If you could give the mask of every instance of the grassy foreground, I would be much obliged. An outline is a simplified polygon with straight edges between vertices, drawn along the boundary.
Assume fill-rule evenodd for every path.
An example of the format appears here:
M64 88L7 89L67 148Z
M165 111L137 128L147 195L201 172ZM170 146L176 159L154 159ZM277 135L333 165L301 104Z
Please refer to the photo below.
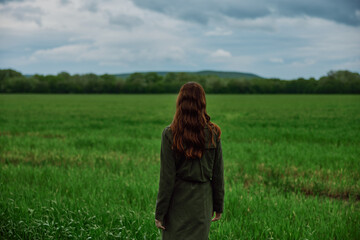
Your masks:
M0 95L0 239L159 239L159 232L154 225L154 210L158 184L160 142L162 129L171 122L175 109L176 95ZM225 212L221 221L212 224L209 239L360 239L360 95L207 95L208 113L223 130L222 141L226 182Z

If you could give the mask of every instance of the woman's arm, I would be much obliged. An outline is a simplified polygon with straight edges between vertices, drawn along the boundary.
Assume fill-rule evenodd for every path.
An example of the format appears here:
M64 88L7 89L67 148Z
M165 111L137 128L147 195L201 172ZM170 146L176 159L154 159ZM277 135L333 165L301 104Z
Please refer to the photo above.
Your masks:
M212 183L213 195L213 210L217 213L222 213L223 211L224 199L224 171L223 162L222 151L221 142L220 138L217 144L216 148L215 157L213 171Z
M169 134L168 128L165 128L162 134L161 147L161 152L160 159L161 163L160 170L160 174L159 189L157 198L156 205L155 219L163 223L164 217L168 210L170 202L171 197L175 183L176 172L175 161L172 149L171 148L171 134Z

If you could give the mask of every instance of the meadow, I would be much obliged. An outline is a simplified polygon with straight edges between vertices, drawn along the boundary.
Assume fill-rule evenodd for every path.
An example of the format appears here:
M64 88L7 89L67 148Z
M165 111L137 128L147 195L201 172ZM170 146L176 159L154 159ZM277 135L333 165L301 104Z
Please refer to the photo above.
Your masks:
M175 108L176 94L152 95L78 95L2 94L0 101L0 239L160 239L159 231L154 224L155 203L158 186L160 161L159 156L162 129L171 123ZM210 239L360 239L360 95L207 95L208 113L213 121L222 128L222 142L225 171L225 206L223 218L211 226Z

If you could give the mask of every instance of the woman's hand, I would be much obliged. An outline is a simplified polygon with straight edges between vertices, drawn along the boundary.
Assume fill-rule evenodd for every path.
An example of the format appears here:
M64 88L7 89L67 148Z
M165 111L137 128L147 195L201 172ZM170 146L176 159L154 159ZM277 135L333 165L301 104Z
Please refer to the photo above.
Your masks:
M156 227L160 229L165 230L165 228L159 220L155 219L155 223Z
M213 217L214 215L214 213L215 213L215 217L212 219L212 223L213 222L220 220L221 218L222 213L217 213L217 212L213 212Z

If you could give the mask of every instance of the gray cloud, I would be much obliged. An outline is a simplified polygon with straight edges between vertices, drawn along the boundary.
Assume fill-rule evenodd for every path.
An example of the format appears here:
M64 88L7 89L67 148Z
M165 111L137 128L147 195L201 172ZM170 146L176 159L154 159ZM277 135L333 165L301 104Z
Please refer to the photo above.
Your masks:
M359 71L360 41L359 21L360 17L360 9L358 1L345 0L337 2L333 0L266 0L250 1L226 0L218 1L212 0L172 1L157 0L149 1L133 0L127 1L105 0L59 0L48 2L33 0L20 1L15 2L0 0L0 32L0 66L14 68L24 73L55 73L64 70L74 73L85 72L108 73L163 70L180 71L195 71L203 69L212 69L251 72L267 77L291 78L296 77L320 76L332 69L344 68L353 71ZM35 27L34 22L43 25Z
M40 49L45 49L54 48L60 46L65 43L68 43L68 39L71 39L71 34L66 32L61 32L54 30L40 31L35 34L29 35L24 32L23 33L15 30L11 30L0 28L0 32L6 32L6 34L2 35L0 39L0 51L7 51L5 50L11 51L16 50L23 51L26 47L32 51ZM72 41L75 43L80 42L78 41ZM84 40L80 41L84 42Z
M340 1L334 0L305 0L299 1L277 0L273 1L261 0L254 2L250 1L226 0L222 1L210 0L200 0L196 1L190 0L177 1L165 0L155 0L151 1L145 0L132 0L136 5L142 8L148 9L166 14L173 17L202 24L206 24L211 20L224 16L234 17L239 19L256 18L272 15L289 17L298 16L307 16L323 18L348 25L356 26L360 26L360 18L356 12L356 10L360 11L360 0L344 0Z
M95 1L86 1L83 6L82 9L87 10L87 11L92 12L94 13L98 11L98 3Z
M23 21L32 21L41 26L41 18L44 13L39 7L26 6L23 6L19 7L5 7L7 8L1 10L0 12L5 13L5 12L8 13L18 20Z
M69 0L60 0L60 3L63 5L65 5L69 3L71 1Z
M4 4L8 2L21 2L25 0L0 0L0 4Z
M130 15L123 14L117 15L113 15L110 13L108 13L109 18L109 22L112 24L117 25L124 27L128 29L131 29L144 23L143 20L138 17Z
M309 16L322 18L335 21L341 23L348 25L356 26L360 25L360 19L356 15L356 10L360 10L360 1L356 0L344 0L340 1L332 0L323 0L311 1L313 0L294 1L278 0L278 6L280 14L288 16L307 15Z

